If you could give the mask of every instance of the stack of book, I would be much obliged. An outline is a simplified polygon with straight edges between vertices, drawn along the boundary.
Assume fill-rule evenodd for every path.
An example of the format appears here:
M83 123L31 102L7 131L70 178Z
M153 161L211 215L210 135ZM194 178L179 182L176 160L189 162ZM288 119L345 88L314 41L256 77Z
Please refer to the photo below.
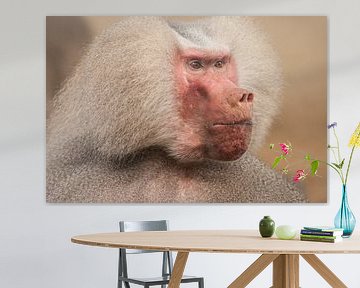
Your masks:
M324 242L335 243L341 241L342 241L343 229L339 228L329 227L303 227L300 234L300 239L303 241L309 241Z

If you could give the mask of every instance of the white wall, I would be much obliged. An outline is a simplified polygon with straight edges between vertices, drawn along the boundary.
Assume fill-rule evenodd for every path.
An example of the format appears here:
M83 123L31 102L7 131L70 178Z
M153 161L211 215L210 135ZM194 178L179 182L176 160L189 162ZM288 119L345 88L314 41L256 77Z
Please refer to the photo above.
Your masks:
M116 287L116 250L75 245L70 243L70 236L78 234L117 230L117 220L122 219L153 219L166 218L171 221L172 229L219 229L256 228L262 215L272 215L278 224L288 223L299 227L305 224L331 224L340 202L340 184L335 174L330 172L329 203L325 205L50 205L45 202L45 15L98 15L145 14L200 15L208 14L285 15L327 15L329 24L329 121L338 121L339 133L344 146L359 119L360 97L360 4L359 0L333 1L324 0L312 1L262 1L258 0L240 1L220 0L210 5L207 1L184 0L180 1L155 0L151 1L125 1L105 0L96 4L83 0L75 2L71 0L53 1L26 1L12 0L1 4L0 21L0 171L0 287L25 287L29 288L48 287ZM206 276L206 287L213 288L225 287L258 256L252 255L194 254L190 255L187 272ZM360 255L326 255L320 257L351 287L360 287L360 279L357 274ZM360 220L360 151L357 151L349 185L350 201L354 212ZM302 261L301 266L301 287L328 287L326 283ZM270 287L271 270L268 269L248 287Z

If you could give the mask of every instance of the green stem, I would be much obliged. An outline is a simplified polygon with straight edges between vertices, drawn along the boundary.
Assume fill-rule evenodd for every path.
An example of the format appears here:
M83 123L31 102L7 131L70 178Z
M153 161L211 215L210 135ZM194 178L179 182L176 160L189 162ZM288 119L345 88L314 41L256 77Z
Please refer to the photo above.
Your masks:
M337 143L338 159L339 163L337 164L340 164L341 159L342 159L340 154L340 150L339 141L338 137L336 133L335 127L333 127L333 130Z
M344 184L346 185L347 183L349 170L353 155L354 151L356 146L354 145L351 151L351 152L347 168L345 180Z
M335 152L333 148L330 148L331 151L334 157L336 163L339 164L340 164L340 159L338 160L336 156Z
M348 176L350 167L352 160L353 155L356 145L359 140L360 136L360 131L356 136L356 138L351 152L347 168L345 180L345 185L347 184Z
M340 165L341 161L342 163L342 158L340 152L340 148L339 141L338 137L336 133L335 127L333 127L333 131L336 139L337 144L338 158L337 164ZM345 184L344 179L344 177L342 169L343 168L339 169L339 171L341 175L341 179L343 184Z
M319 162L331 167L332 168L337 172L340 177L341 180L343 185L345 185L344 179L342 175L339 171L339 169L331 164L328 163L324 161L318 160Z

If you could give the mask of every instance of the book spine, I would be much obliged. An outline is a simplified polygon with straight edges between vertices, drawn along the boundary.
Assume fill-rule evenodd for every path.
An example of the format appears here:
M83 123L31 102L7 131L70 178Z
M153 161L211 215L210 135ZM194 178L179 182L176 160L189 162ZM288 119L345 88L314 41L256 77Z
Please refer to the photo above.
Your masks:
M306 235L311 235L328 236L334 236L334 232L330 231L320 231L310 230L306 230L302 229L301 232L301 234Z
M300 234L301 237L306 238L311 238L326 239L334 239L342 237L340 236L330 236L314 235L310 235Z
M301 239L300 237L301 241L309 241L320 242L335 243L336 241L336 239L331 239L321 238L317 238L301 237Z

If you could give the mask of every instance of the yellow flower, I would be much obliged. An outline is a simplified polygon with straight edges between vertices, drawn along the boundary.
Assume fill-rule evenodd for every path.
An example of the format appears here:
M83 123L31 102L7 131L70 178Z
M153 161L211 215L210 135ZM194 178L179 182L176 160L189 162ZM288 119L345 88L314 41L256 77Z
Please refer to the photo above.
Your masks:
M354 147L352 146L360 147L360 121L356 129L352 135L351 140L350 138L349 146L350 146Z

